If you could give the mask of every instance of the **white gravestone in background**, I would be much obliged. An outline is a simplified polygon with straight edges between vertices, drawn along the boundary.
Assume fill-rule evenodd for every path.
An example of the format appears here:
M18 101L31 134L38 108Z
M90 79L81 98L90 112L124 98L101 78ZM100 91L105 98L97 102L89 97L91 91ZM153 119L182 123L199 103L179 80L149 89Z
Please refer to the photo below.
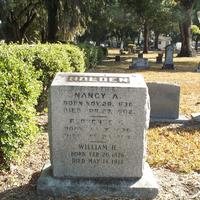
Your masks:
M149 69L149 65L148 60L147 58L140 58L134 59L133 57L132 61L132 65L128 67L130 68L128 69Z
M168 45L167 47L166 45L165 54L165 60L164 64L163 69L174 69L174 65L173 60L174 49L173 45Z

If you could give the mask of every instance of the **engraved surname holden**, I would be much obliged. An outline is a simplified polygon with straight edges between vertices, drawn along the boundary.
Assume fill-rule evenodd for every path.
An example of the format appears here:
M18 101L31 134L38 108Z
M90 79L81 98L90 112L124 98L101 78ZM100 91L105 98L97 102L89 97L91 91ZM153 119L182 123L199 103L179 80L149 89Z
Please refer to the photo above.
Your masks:
M68 82L94 82L111 83L130 83L130 78L128 77L112 77L106 76L108 77L100 76L82 76L74 75L72 76L73 75L67 77L67 79Z

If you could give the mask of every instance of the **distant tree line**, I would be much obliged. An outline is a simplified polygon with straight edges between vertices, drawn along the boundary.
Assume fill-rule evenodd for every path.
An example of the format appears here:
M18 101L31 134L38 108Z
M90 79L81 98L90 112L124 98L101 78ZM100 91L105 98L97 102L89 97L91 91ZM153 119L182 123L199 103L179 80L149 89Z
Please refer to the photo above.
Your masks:
M112 37L116 37L118 41L123 41L129 38L133 43L137 39L139 44L141 32L143 36L143 50L146 54L149 49L150 39L153 32L154 36L154 47L158 49L158 41L159 35L163 34L167 36L171 36L174 41L182 41L182 47L179 56L192 56L191 42L192 35L196 42L196 49L200 38L198 30L200 26L197 14L200 9L200 0L19 0L0 0L0 38L5 40L7 43L14 42L22 43L23 42L34 42L39 41L43 43L48 42L54 43L55 42L80 41L91 40L99 44ZM194 26L191 30L192 24L197 28L195 30Z

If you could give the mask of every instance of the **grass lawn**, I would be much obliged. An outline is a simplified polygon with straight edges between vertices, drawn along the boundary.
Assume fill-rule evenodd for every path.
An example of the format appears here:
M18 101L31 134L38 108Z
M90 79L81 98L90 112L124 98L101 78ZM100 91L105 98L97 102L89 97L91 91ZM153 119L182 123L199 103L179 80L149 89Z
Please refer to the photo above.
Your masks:
M138 73L143 75L146 82L164 82L177 84L181 87L180 104L180 113L190 118L191 113L200 112L200 73L194 72L200 60L200 55L193 58L182 58L174 57L174 63L176 70L171 71L161 70L163 64L156 64L156 60L157 52L151 52L148 54L144 54L144 58L149 58L150 70L129 70L129 66L133 57L138 55L121 55L121 63L113 61L116 54L118 55L119 50L115 49L110 49L108 58L99 66L93 70L96 72L121 73ZM200 172L200 123L191 122L184 125L173 124L175 125L165 124L151 124L148 133L148 161L150 165L158 167L163 166L177 172L188 172L195 171Z

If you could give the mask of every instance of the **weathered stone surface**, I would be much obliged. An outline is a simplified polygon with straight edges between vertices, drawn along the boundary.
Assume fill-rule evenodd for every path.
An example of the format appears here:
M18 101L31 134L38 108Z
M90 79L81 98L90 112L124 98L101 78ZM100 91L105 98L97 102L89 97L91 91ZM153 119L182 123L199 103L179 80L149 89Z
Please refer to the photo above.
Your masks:
M179 105L180 91L180 87L177 85L170 84L164 83L160 83L152 82L147 84L149 92L150 100L150 105L151 109L150 114L151 119L167 119L165 120L175 119L179 118Z
M144 167L145 151L145 132L149 122L149 101L147 87L143 79L140 75L117 74L63 73L58 73L53 82L51 88L49 112L49 127L50 147L51 163L54 177L72 177L105 178L121 178L142 177Z
M133 58L132 63L132 64L130 67L129 65L129 69L148 69L149 67L148 59L146 58L136 58L138 59Z
M163 69L173 69L171 70L175 69L174 66L173 59L174 49L173 45L168 45L167 47L166 45L165 54L165 61L163 67Z
M142 178L138 179L116 179L112 178L104 179L85 179L69 178L65 178L59 179L52 176L52 172L51 168L50 163L47 163L43 169L42 174L38 180L37 185L37 191L40 196L47 197L51 196L56 197L65 197L69 198L69 197L92 198L101 198L99 199L108 198L117 198L124 197L122 198L141 199L147 199L149 200L155 198L158 193L158 186L150 168L146 162L144 168L144 172Z

